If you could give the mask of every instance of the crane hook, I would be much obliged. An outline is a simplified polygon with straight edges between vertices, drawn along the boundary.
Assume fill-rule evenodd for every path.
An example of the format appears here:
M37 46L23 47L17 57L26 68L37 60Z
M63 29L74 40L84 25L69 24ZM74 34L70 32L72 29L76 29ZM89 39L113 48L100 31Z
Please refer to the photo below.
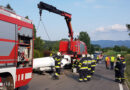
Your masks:
M40 16L40 22L41 20L42 12L41 8L39 12Z

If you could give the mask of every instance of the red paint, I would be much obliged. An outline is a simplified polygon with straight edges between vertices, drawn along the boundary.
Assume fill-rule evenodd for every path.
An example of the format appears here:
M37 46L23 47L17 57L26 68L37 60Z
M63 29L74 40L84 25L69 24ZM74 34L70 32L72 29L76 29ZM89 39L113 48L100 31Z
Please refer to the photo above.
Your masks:
M0 20L1 20L15 24L17 24L17 25L29 28L33 29L33 25L23 21L21 21L15 18L11 17L1 14L0 15Z
M66 54L73 55L73 53L70 54L69 51L76 52L78 55L87 54L87 48L85 43L81 41L77 40L75 41L71 41L73 42L67 41L60 41L59 50L62 54ZM83 44L84 48L84 52L81 52L80 49L80 44ZM70 44L72 45L69 45Z
M20 31L22 27L23 26L18 26L18 31Z
M5 64L10 63L14 63L18 61L0 61L0 64L4 64L7 63Z
M4 39L0 38L0 41L7 42L11 42L16 43L14 42L18 43L19 42L14 40Z
M16 71L17 79L15 85L16 85L15 88L23 86L27 84L28 83L30 83L28 82L32 79L31 78L27 79L25 79L25 75L27 73L32 73L32 68L24 68L20 69L17 69ZM24 79L22 81L21 79L21 75L24 74ZM20 80L18 82L18 75L20 75Z
M61 15L66 17L71 18L71 14L69 14L65 12L64 11Z
M2 81L1 76L0 78L0 84Z
M16 14L9 11L5 10L1 8L0 9L2 10L13 14L22 18L24 17L17 15ZM28 19L28 20L32 22L32 21Z
M60 41L60 44L59 51L63 53L68 52L69 46L69 41Z
M10 53L9 56L0 56L0 64L3 63L1 64L10 63L16 63L18 62L14 60L17 60L18 56L18 41L6 39L1 38L3 39L0 39L0 41L5 42L11 42L16 44L13 46L13 48ZM34 37L33 24L28 23L15 18L11 17L1 14L0 15L0 20L11 23L16 24L17 27L18 25L18 30L21 30L22 27L24 27L32 29L33 33L33 41L34 39ZM17 78L16 83L15 81L15 86L16 88L19 87L23 86L27 84L28 84L31 79L31 78L25 80L25 74L28 73L32 73L32 67L28 68L22 68L16 69L16 75L20 75L20 81L17 81L18 79L18 77L15 78ZM24 77L22 81L21 80L21 76L23 73ZM33 42L33 51L34 49L34 41ZM10 61L11 58L12 61ZM2 60L4 61L1 61Z

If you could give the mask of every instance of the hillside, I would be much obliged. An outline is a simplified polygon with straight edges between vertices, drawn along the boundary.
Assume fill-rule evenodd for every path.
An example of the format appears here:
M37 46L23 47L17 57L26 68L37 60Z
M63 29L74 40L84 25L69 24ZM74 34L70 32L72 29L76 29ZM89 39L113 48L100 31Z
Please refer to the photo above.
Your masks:
M98 41L94 41L90 42L93 44L97 44L101 46L102 48L107 47L114 47L116 45L121 46L125 46L129 48L130 48L130 40L119 41L105 40L99 40Z

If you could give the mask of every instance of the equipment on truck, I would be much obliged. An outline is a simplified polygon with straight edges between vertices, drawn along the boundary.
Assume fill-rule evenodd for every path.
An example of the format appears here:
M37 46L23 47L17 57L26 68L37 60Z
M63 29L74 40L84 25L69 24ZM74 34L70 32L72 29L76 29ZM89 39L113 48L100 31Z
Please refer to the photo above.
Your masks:
M33 27L32 21L30 21L30 20L17 15L16 14L15 12L6 8L1 6L0 9L0 51L1 49L0 56L0 77L1 81L0 83L2 83L2 87L1 88L9 90L14 90L12 89L17 88L25 85L28 84L32 77L32 71L33 53L33 47L34 49L33 42L34 42Z
M87 47L84 42L81 41L77 39L74 40L73 36L73 32L71 24L71 14L68 13L57 9L57 8L51 5L49 5L43 2L40 2L38 5L40 16L42 15L42 10L46 10L50 12L55 13L64 17L66 21L68 27L69 33L70 41L60 41L59 50L60 53L61 51L62 55L70 55L72 59L73 58L74 58L75 55L77 55L77 59L80 55L80 58L82 54L87 54Z

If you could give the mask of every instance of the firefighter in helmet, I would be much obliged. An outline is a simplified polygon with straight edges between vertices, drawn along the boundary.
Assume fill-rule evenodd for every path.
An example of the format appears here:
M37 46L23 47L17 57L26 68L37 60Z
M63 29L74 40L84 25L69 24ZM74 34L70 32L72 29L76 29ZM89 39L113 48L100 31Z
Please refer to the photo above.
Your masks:
M87 54L87 58L88 66L88 71L87 78L89 82L91 79L91 65L92 61L91 56L90 54Z
M55 61L55 73L53 79L57 79L58 81L61 69L61 53L59 52L56 53L58 54L53 57Z
M125 79L124 75L124 71L126 66L126 62L124 56L121 55L120 57L118 54L117 59L115 69L115 82L124 83Z
M92 76L95 71L96 63L96 59L95 61L94 56L95 55L91 54L91 60L92 58L91 65L91 74Z
M80 82L85 81L87 81L87 73L88 69L87 62L87 58L85 54L83 54L81 60L80 60L78 65L79 69L79 80Z

